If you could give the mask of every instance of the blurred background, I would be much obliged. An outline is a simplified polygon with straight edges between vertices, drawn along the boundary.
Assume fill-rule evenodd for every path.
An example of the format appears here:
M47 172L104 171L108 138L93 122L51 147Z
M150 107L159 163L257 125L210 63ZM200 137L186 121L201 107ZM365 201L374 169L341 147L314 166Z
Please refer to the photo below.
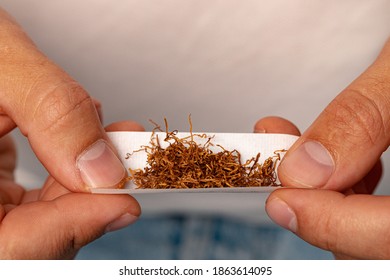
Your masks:
M137 121L150 130L149 118L160 123L167 117L172 129L188 131L187 117L191 113L195 131L212 132L250 132L257 119L272 114L292 120L303 132L331 100L373 62L390 33L390 1L384 0L306 1L302 0L248 1L229 0L223 1L167 0L163 1L57 0L1 0L1 6L14 16L43 52L68 72L95 98L102 101L105 125L115 121L129 119ZM246 195L225 197L215 201L211 197L209 215L202 215L189 211L161 215L158 204L160 197L139 197L145 216L135 225L116 233L109 234L81 251L79 258L270 258L278 259L311 258L331 258L330 254L317 249L299 240L292 234L273 226L264 212L264 198ZM28 187L37 187L44 181L47 174L31 151L25 138L16 130L14 134L19 151L18 179ZM385 172L377 193L390 194L390 158L387 152L383 158Z

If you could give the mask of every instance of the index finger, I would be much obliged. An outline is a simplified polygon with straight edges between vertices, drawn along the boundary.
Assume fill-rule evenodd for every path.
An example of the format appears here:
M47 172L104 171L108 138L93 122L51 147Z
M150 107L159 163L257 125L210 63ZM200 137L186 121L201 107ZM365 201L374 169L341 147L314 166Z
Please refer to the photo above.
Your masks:
M369 259L390 258L390 242L388 235L390 228L390 214L388 210L390 206L390 197L366 195L352 195L346 196L336 191L303 189L281 189L273 192L269 197L266 203L266 210L270 217L278 224L292 231L300 237L313 245L337 254L358 258Z

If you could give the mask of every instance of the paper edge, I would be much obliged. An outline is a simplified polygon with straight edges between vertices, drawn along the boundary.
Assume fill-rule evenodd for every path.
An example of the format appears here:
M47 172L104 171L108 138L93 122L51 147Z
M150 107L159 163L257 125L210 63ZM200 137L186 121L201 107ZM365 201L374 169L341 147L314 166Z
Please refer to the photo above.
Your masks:
M264 187L258 186L260 187L242 187L220 188L199 188L177 189L140 189L142 188L136 189L112 189L102 188L92 189L91 192L97 194L136 194L159 193L270 193L275 190L282 187L276 186L270 186Z

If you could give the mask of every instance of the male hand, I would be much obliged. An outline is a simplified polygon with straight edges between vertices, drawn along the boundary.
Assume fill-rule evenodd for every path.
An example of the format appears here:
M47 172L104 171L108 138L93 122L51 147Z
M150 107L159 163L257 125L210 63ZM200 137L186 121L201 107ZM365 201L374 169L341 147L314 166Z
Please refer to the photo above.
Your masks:
M57 66L41 53L12 18L0 8L0 137L4 136L17 126L28 139L34 152L49 172L60 184L73 191L82 192L89 192L89 188L110 187L115 187L125 175L125 171L101 124L94 102L82 87Z
M367 259L390 258L390 240L388 232L390 231L390 197L370 196L380 179L382 170L380 160L381 155L388 148L390 141L390 39L376 61L359 77L329 104L316 120L291 148L282 161L278 171L283 186L290 187L275 191L269 197L266 204L267 213L276 223L292 231L307 242L334 253L339 258L358 258Z
M99 103L93 101L82 87L40 52L18 25L5 11L0 9L0 259L43 259L72 258L82 246L101 236L105 232L115 230L134 222L140 214L139 204L129 195L89 195L90 188L115 187L126 174L125 170L106 134L99 118ZM15 168L16 156L14 145L8 133L17 126L28 139L34 152L50 174L42 189L25 192L23 188L14 182L13 172ZM138 129L138 125L129 128Z
M0 139L0 259L66 259L73 258L81 247L101 236L102 234L122 228L136 221L140 213L140 207L136 200L128 195L100 195L85 193L73 193L56 181L53 177L49 177L41 189L26 191L14 181L13 173L15 168L16 154L14 144L9 136L5 136ZM141 130L144 128L133 122L122 122L111 126L106 129Z

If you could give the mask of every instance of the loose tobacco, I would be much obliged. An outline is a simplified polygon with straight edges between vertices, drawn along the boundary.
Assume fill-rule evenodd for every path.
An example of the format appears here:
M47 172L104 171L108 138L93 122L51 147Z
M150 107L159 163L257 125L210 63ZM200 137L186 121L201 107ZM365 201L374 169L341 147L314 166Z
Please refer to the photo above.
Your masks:
M122 181L122 186L128 181L133 181L138 188L157 189L165 189L208 188L244 187L263 186L268 186L277 185L277 179L275 170L276 164L280 159L280 151L275 151L275 156L267 158L263 163L259 163L260 153L243 163L241 161L241 154L236 150L229 151L219 145L212 142L213 137L208 136L205 134L194 134L192 131L192 124L191 119L189 116L190 131L190 135L186 137L180 138L177 136L178 130L168 131L168 122L164 118L166 136L164 140L169 145L164 149L160 144L160 140L155 131L164 132L159 125L151 121L155 126L151 134L150 145L144 146L139 150L133 152L145 151L147 154L147 166L143 169L129 169L129 176ZM206 140L205 144L197 144L195 138ZM214 152L209 148L218 146L219 152ZM130 158L132 154L128 154L126 159Z

